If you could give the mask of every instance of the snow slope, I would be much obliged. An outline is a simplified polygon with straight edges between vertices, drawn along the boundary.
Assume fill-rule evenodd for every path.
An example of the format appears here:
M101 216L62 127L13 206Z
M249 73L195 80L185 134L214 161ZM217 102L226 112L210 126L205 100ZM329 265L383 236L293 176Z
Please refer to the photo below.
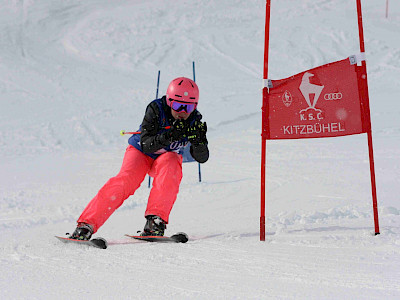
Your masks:
M329 139L268 142L267 181L267 241L259 242L261 86L264 36L265 0L148 1L0 0L0 9L0 271L1 299L153 299L157 297L168 299L400 299L400 206L399 201L400 103L397 99L400 92L400 2L390 1L389 19L385 18L385 0L363 0L363 11L373 130L381 235L374 236L367 144L365 135ZM200 110L209 126L210 160L202 166L203 182L197 183L197 164L184 164L184 180L166 232L186 231L193 239L186 244L147 244L130 242L124 235L142 229L148 192L147 182L121 207L96 234L110 240L109 249L101 250L62 244L53 237L74 230L76 218L107 179L118 172L128 138L119 136L120 129L135 130L139 126L147 103L155 97L157 73L161 69L160 94L164 92L170 80L178 76L192 76L192 61L196 61L196 78L201 91ZM339 0L272 1L270 64L270 78L279 79L359 52L355 1Z

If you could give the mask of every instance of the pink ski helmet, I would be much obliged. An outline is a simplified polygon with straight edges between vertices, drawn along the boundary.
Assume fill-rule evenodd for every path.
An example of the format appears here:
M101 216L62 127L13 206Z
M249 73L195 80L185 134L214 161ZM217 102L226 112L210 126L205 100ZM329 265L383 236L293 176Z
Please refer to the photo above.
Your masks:
M197 84L192 80L188 78L184 77L180 77L171 81L167 89L166 95L166 99L167 105L171 107L171 102L176 101L195 105L196 108L199 98L199 90Z

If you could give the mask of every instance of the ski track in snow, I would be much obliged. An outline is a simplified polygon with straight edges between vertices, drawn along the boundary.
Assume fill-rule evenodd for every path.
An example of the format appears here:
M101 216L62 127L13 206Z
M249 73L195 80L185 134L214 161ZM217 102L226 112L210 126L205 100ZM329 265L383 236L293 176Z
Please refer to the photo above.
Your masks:
M261 85L264 36L265 1L214 0L196 1L87 1L4 1L0 2L0 181L0 268L1 299L153 299L158 297L172 299L400 299L400 232L399 177L400 136L399 113L400 42L397 37L400 27L400 3L391 0L388 20L384 18L385 1L362 1L375 156L381 235L374 236L367 143L364 135L319 140L271 141L267 142L267 241L259 242L259 220L261 133ZM149 190L145 181L135 195L129 198L97 233L109 241L109 249L103 250L59 243L54 237L74 230L75 221L84 207L106 180L118 172L128 139L119 135L120 130L137 130L147 104L155 97L157 73L161 69L160 96L170 80L179 76L192 77L192 61L196 61L196 78L201 90L200 110L209 128L210 160L202 166L202 183L198 182L198 164L184 164L184 176L167 232L186 231L192 239L186 244L160 244L138 243L123 236L142 229ZM355 1L334 0L272 1L269 73L272 79L283 78L359 52Z

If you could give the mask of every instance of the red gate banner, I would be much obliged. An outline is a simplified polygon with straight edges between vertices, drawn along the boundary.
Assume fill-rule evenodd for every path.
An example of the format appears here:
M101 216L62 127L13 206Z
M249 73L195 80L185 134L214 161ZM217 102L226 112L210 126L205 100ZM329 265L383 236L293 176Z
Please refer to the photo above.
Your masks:
M371 184L375 231L375 235L379 234L379 224L372 136L367 75L362 17L361 0L356 0L360 50L360 55L352 56L346 59L321 66L281 80L268 80L268 68L271 0L266 0L266 6L263 77L267 84L263 88L262 123L261 172L260 241L265 241L266 234L265 230L266 170L266 140L271 139L292 139L330 137L367 133L370 166ZM361 61L361 66L356 65Z
M324 65L281 80L268 80L269 90L266 106L267 110L267 118L265 125L266 139L288 139L311 138L330 137L356 134L367 132L368 124L365 120L364 106L360 94L358 68L353 55L349 58Z

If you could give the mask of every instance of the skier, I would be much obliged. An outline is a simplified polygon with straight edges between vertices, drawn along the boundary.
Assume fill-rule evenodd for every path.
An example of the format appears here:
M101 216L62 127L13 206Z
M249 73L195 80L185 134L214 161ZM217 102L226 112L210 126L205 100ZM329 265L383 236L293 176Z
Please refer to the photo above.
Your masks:
M171 81L163 98L153 100L147 107L144 118L140 127L141 133L133 135L129 138L129 146L127 147L120 172L114 177L110 178L86 207L77 221L78 224L70 239L89 240L93 234L100 228L116 209L120 207L127 198L137 190L147 174L154 178L153 185L149 196L145 215L146 221L142 235L163 236L169 220L169 215L177 196L182 176L182 156L178 152L190 142L190 152L194 159L200 163L206 162L209 156L208 143L206 136L207 125L201 121L202 116L196 108L199 100L199 89L193 80L184 77L180 77Z

